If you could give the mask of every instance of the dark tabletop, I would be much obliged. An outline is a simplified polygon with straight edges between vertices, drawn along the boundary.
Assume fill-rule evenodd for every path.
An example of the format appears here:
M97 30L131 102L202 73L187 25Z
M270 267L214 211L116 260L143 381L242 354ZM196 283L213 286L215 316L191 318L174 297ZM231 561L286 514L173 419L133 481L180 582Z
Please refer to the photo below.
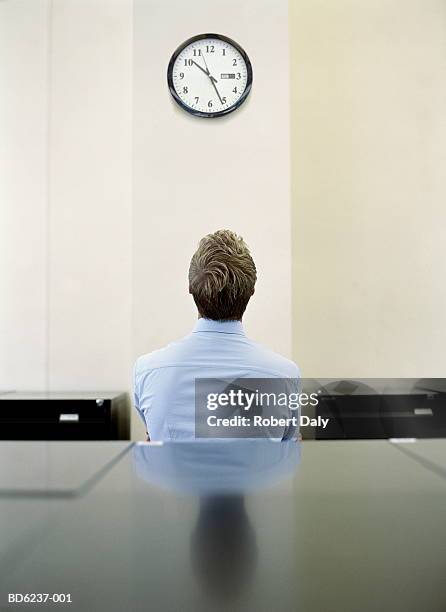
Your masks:
M158 611L217 610L301 610L305 612L444 612L446 608L446 440L427 440L395 445L386 441L309 441L302 444L253 441L249 444L184 443L160 445L113 443L0 443L0 610L8 610L7 593L71 593L71 610L154 610ZM29 609L65 608L63 605L28 606Z

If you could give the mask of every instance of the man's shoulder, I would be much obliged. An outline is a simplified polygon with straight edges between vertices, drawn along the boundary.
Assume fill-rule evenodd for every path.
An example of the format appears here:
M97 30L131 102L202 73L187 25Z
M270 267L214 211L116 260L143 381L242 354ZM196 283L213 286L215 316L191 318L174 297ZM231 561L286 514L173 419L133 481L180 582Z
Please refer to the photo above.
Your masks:
M256 354L260 366L267 370L271 370L272 374L286 378L300 378L300 370L295 362L272 350L258 343L251 341L252 347Z
M142 355L137 358L135 365L135 374L139 375L149 371L174 365L180 357L184 343L188 340L190 336L183 337L185 338L174 341L163 347Z
M210 359L219 364L221 359L219 342L214 341L210 353L208 344L205 355L203 352L203 346L196 342L192 333L171 343L164 347L140 356L137 360L135 366L135 375L138 377L149 372L163 368L176 367L192 363L196 364L197 360L202 363ZM270 349L245 337L245 341L241 345L237 343L231 348L234 352L233 363L242 368L245 366L263 373L263 376L268 375L272 377L295 378L300 378L300 371L298 367L293 361ZM224 358L222 363L227 364L227 344L224 348Z

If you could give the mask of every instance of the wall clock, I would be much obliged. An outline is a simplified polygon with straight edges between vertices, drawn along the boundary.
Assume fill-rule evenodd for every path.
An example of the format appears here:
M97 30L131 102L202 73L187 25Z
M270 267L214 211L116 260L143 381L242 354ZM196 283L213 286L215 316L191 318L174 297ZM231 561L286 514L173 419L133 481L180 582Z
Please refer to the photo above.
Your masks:
M226 115L237 109L245 101L251 90L253 75L250 61L244 50L235 42L228 37L216 34L200 34L189 39L179 46L170 59L167 75L169 89L174 99L181 108L195 116L207 118L214 118Z

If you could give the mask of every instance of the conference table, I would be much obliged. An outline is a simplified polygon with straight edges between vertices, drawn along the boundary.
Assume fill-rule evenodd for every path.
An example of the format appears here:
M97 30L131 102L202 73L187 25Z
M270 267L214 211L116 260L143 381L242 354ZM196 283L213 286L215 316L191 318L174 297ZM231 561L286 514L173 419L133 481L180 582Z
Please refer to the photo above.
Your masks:
M277 442L272 441L155 443L104 442L2 442L0 448L0 610L51 609L126 611L152 610L159 611L215 610L333 612L446 612L446 440L390 441L385 440ZM11 596L49 594L44 603L13 603Z

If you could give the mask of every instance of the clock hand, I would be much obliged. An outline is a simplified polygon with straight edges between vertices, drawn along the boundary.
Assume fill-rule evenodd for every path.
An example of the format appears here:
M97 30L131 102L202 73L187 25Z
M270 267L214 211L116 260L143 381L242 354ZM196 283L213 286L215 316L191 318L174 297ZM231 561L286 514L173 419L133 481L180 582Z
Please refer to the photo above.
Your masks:
M192 63L196 65L199 69L207 75L213 83L217 83L218 82L216 78L211 75L210 74L208 70L207 71L202 68L198 63L193 60L192 59Z
M206 68L206 70L196 62L193 59L192 62L195 65L203 72L208 76L217 94L221 104L223 105L223 102L219 92L216 86L217 81L210 73L205 59L202 55Z
M211 77L211 82L217 94L221 104L223 105L224 104L215 83L217 81Z
M223 102L219 92L216 86L216 84L218 81L211 75L205 58L204 55L202 55L204 63L205 63L207 74L208 75L215 90L217 94L221 104L223 105Z
M204 54L202 54L203 60L206 68L206 72L208 76L212 79L214 77L211 77L208 66L207 65L206 58L205 60Z
M210 76L208 72L201 66L196 62L193 60L191 60L193 64L194 64L203 72L208 76Z
M202 56L206 67L207 74L213 83L217 83L218 82L216 78L211 75L205 58L203 54Z

